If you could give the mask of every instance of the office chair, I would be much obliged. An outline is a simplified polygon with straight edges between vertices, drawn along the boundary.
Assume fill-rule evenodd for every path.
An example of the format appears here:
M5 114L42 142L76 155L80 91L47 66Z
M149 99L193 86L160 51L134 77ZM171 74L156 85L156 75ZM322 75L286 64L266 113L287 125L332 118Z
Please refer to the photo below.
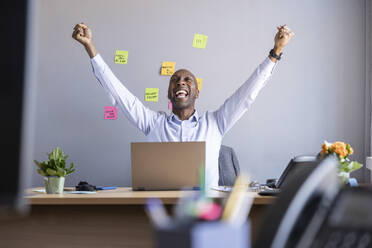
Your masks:
M218 181L219 186L233 186L234 183L236 178L239 174L240 172L240 168L238 160L233 148L223 145L221 145L218 162L219 164L219 183Z

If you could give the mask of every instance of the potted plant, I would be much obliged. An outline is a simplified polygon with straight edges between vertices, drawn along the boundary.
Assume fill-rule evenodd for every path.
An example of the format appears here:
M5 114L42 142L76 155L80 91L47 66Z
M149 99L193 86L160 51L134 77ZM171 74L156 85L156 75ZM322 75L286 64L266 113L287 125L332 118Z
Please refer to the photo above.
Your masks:
M320 153L321 157L325 158L323 157L330 155L334 155L338 158L339 164L339 170L338 175L341 180L346 183L350 182L349 181L350 175L351 172L361 168L363 165L359 163L356 161L351 161L349 157L350 155L354 153L354 151L350 144L338 141L331 143L325 141L323 145L322 144L322 149Z
M44 181L46 193L51 194L62 193L64 188L65 176L69 175L75 171L73 162L67 169L66 164L66 160L69 155L64 155L63 151L57 147L51 153L47 154L49 160L41 162L34 160L35 163L38 167L37 171L40 175L44 176Z

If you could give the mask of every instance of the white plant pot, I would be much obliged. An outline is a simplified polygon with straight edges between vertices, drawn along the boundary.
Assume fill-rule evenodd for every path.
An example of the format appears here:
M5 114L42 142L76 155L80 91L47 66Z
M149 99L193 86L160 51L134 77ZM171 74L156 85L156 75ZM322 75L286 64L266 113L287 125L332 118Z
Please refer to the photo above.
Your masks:
M44 181L46 193L49 194L61 194L63 193L65 178L63 177L54 176L50 176L48 177L44 177Z

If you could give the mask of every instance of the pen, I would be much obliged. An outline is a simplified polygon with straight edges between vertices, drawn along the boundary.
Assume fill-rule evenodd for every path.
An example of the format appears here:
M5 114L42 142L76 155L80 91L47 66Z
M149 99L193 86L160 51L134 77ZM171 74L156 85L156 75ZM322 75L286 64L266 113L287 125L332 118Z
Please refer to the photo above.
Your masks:
M107 187L103 186L96 186L96 190L110 190L117 189L117 187L115 186L111 186Z

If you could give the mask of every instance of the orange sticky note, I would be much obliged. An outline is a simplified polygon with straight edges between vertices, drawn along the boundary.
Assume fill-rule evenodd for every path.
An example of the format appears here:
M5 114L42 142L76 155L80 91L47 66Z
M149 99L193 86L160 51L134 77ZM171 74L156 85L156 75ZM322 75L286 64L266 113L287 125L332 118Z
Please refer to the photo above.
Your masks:
M175 71L175 66L176 62L170 62L164 61L163 63L162 61L161 71L161 75L173 75L173 74Z
M201 91L202 79L203 78L196 78L198 87L198 90Z

